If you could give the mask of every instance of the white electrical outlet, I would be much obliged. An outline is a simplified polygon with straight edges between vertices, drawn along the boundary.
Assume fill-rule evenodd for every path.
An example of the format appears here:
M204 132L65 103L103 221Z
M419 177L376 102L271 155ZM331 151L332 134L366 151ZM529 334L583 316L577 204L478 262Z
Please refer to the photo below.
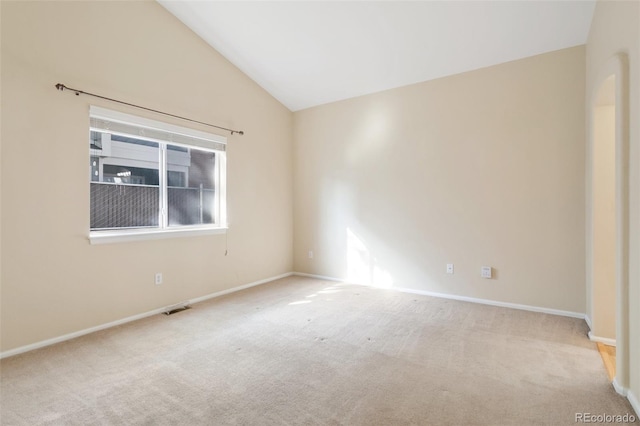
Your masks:
M308 253L308 257L309 259L313 259L314 258L314 254L313 251L310 250Z
M492 278L492 268L488 266L482 266L481 269L481 277L484 278Z
M454 264L450 263L446 265L446 273L449 274L453 274L454 272Z
M162 273L156 273L155 276L155 284L158 285L162 284L163 281L163 277Z

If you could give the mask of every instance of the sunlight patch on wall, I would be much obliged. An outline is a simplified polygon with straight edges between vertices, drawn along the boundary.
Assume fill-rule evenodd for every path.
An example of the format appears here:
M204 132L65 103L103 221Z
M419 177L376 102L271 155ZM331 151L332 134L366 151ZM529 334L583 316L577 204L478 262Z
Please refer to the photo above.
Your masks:
M351 229L347 228L346 232L347 246L347 281L355 283L369 285L382 288L389 288L393 287L393 280L389 272L380 267L376 259L362 240Z

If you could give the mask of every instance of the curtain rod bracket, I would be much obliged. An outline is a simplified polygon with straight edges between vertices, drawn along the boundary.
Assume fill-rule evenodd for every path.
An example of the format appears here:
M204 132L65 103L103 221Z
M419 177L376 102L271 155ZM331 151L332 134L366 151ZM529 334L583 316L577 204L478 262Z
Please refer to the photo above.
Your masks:
M118 100L72 88L60 83L55 84L55 88L60 91L69 90L74 92L77 97L82 94L125 105L137 108L183 120L196 123L226 131L233 135L235 134L244 135L244 131L231 129L196 120L157 110L134 104Z

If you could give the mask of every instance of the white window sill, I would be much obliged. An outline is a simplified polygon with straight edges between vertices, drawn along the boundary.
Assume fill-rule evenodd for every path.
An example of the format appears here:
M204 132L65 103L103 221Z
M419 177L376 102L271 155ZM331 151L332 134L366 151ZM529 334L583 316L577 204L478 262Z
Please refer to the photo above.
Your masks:
M162 239L180 237L187 237L208 235L219 234L223 234L227 232L228 227L217 227L213 228L192 228L170 229L134 230L95 231L90 232L89 237L90 244L94 245L97 244L118 243L123 242Z

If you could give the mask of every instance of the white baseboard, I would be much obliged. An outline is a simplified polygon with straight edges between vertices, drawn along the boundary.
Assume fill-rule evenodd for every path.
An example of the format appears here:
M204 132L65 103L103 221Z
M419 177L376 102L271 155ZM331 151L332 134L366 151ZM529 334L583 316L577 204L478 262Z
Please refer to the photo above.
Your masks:
M617 378L613 378L615 379L612 382L612 384L615 390L619 395L627 397L628 395L628 389L622 386L618 383Z
M154 315L163 313L175 306L175 304L167 306L104 324L38 342L2 352L0 352L0 359L5 358L73 339L85 335L148 317ZM283 278L294 275L290 272L283 274L268 278L207 295L189 300L181 303L181 305L186 304L193 304L213 298L218 297Z
M640 403L639 401L633 392L629 390L627 393L627 398L635 412L636 416L636 417L640 417Z
M30 344L6 351L0 353L0 359L6 358L12 356L27 352L69 340L98 331L113 327L165 312L170 307L164 307L111 322L64 335Z
M602 337L594 335L591 331L588 331L588 336L591 341L596 342L602 343L609 346L616 346L616 340L614 339Z
M592 322L590 318L586 313L584 318L590 330L592 330L593 329L592 324Z
M288 277L293 275L292 271L280 275L268 278L232 288L203 296L189 300L189 302L193 304L197 303L228 294L236 292L263 284L280 279Z
M488 299L483 299L442 293L402 288L398 288L399 291L436 297L475 303L521 310L543 313L548 314L575 318L584 319L584 314L576 312L555 309L514 303L497 301Z
M406 293L416 294L447 299L455 300L514 309L530 311L555 315L583 319L585 319L585 314L581 313L534 306L489 300L457 295L405 288L393 287L388 289ZM294 272L293 275L340 282L361 285L370 286L370 285L358 283L352 283L344 279L305 273Z
M347 280L328 276L324 276L320 275L305 273L297 272L293 272L293 275L298 276L308 277L318 279L338 282L345 283L349 282Z

